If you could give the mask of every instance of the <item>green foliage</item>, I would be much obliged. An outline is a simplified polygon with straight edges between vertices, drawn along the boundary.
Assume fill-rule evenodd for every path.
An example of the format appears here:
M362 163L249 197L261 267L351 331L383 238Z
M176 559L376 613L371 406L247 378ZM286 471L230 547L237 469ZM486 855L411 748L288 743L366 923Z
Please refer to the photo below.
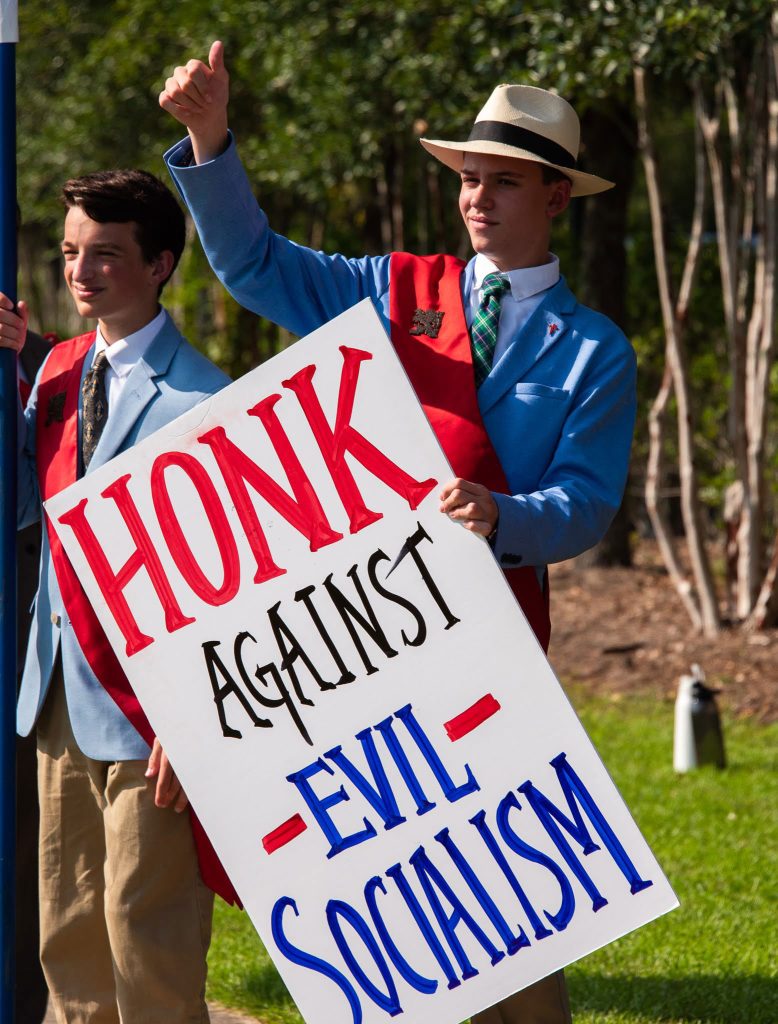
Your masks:
M773 1024L778 973L774 959L775 907L778 896L778 819L768 812L778 801L778 726L762 727L746 721L725 721L728 768L721 772L709 768L678 777L672 770L672 704L630 699L619 703L573 696L582 721L680 899L681 908L577 962L567 972L576 1024ZM209 997L258 1015L269 1024L300 1024L299 1016L245 915L221 905L217 910L215 934L209 961Z
M683 80L715 70L717 56L738 45L742 38L764 32L772 10L770 0L712 0L708 2L682 3L666 0L592 0L580 4L565 0L530 0L524 7L521 24L533 41L528 61L539 84L554 80L562 94L580 96L585 103L606 98L619 88L630 87L633 63L639 62L664 81Z
M216 7L201 0L117 0L109 4L95 0L28 0L22 5L18 62L20 196L28 238L42 267L56 249L60 228L59 188L67 177L103 166L141 166L166 177L161 154L183 132L158 107L157 96L175 65L193 56L205 57L212 38L223 38L232 79L231 121L248 173L274 227L298 241L353 256L396 248L466 253L467 247L456 205L457 177L430 159L418 144L419 135L453 138L467 133L475 113L498 81L514 81L554 88L574 101L578 111L629 109L633 60L639 59L652 71L656 137L664 184L671 256L676 271L684 255L691 214L692 125L689 80L716 76L723 66L742 67L773 9L769 0L712 0L691 4L675 0L502 0L461 4L429 0L274 0L238 0ZM241 310L215 286L197 243L193 243L168 295L190 338L234 375L245 371L290 341L273 326ZM730 455L722 438L727 402L727 373L715 245L708 247L688 329L694 394L706 400L699 420L700 472L715 507L728 476ZM648 218L642 180L633 190L628 231L627 327L639 350L641 411L636 450L638 480L645 450L645 414L660 380L663 349ZM580 210L555 229L554 246L575 289L581 281ZM43 272L30 290L33 300L52 286ZM634 129L614 122L614 148ZM33 321L44 330L58 325L42 321L40 301ZM597 153L587 154L587 168L597 171Z

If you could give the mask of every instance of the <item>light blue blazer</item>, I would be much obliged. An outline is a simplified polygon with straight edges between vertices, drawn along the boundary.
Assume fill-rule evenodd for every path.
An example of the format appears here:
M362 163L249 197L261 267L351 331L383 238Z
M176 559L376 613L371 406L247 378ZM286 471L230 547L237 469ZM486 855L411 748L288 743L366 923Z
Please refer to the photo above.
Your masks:
M39 586L34 602L32 623L17 710L18 734L28 736L41 712L49 686L57 651L61 651L63 675L68 708L75 739L83 753L94 759L106 761L146 758L150 749L98 681L84 657L64 608L50 554L47 531L43 530ZM230 379L195 349L181 336L168 314L164 324L144 355L132 369L116 406L110 408L108 420L88 468L88 474L228 384ZM41 509L35 460L37 380L25 411L19 463L18 524L20 528L40 518ZM82 377L91 364L92 351L84 360Z
M485 426L507 477L511 494L495 494L501 513L493 552L503 566L531 565L539 568L579 554L600 540L619 506L626 480L636 407L634 351L621 331L607 318L579 304L562 278L543 298L537 309L492 369L477 394ZM305 335L367 296L372 299L388 333L392 333L389 320L390 256L353 259L311 251L273 232L254 198L232 138L226 151L214 161L193 166L189 141L179 143L164 155L170 171L195 220L207 257L218 276L239 303L297 334ZM470 295L474 261L469 262L462 277L462 296Z

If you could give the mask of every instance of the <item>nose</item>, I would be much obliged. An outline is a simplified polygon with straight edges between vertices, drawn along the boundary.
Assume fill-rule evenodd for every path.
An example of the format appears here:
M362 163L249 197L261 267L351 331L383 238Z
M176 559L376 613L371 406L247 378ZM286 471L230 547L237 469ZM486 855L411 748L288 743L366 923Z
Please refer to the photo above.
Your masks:
M77 283L86 283L93 276L94 266L93 260L86 253L79 253L72 265L72 279Z
M488 209L493 205L493 201L490 190L485 183L481 182L472 192L470 201L471 205L474 209Z

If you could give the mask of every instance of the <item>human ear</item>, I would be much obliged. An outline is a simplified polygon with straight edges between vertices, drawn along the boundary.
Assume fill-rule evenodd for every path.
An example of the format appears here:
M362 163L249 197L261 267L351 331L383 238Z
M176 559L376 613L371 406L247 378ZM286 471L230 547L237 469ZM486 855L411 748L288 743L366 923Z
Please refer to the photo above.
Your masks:
M553 218L564 212L569 203L571 196L572 183L567 179L563 179L553 183L549 195L547 205L547 213L549 218Z
M165 283L172 273L174 265L174 257L172 251L168 250L164 250L153 258L151 262L153 278L160 284Z

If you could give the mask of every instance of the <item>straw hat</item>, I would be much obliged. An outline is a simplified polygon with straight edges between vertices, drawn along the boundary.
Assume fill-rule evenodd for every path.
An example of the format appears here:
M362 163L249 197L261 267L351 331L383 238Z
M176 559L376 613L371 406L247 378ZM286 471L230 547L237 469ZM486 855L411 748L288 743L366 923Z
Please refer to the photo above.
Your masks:
M570 178L573 184L571 195L575 197L595 194L612 188L614 183L576 169L580 135L579 120L571 105L564 99L545 90L529 86L502 84L495 89L478 115L467 142L420 139L421 144L436 158L459 173L462 168L466 152L486 153L530 160L555 168Z

